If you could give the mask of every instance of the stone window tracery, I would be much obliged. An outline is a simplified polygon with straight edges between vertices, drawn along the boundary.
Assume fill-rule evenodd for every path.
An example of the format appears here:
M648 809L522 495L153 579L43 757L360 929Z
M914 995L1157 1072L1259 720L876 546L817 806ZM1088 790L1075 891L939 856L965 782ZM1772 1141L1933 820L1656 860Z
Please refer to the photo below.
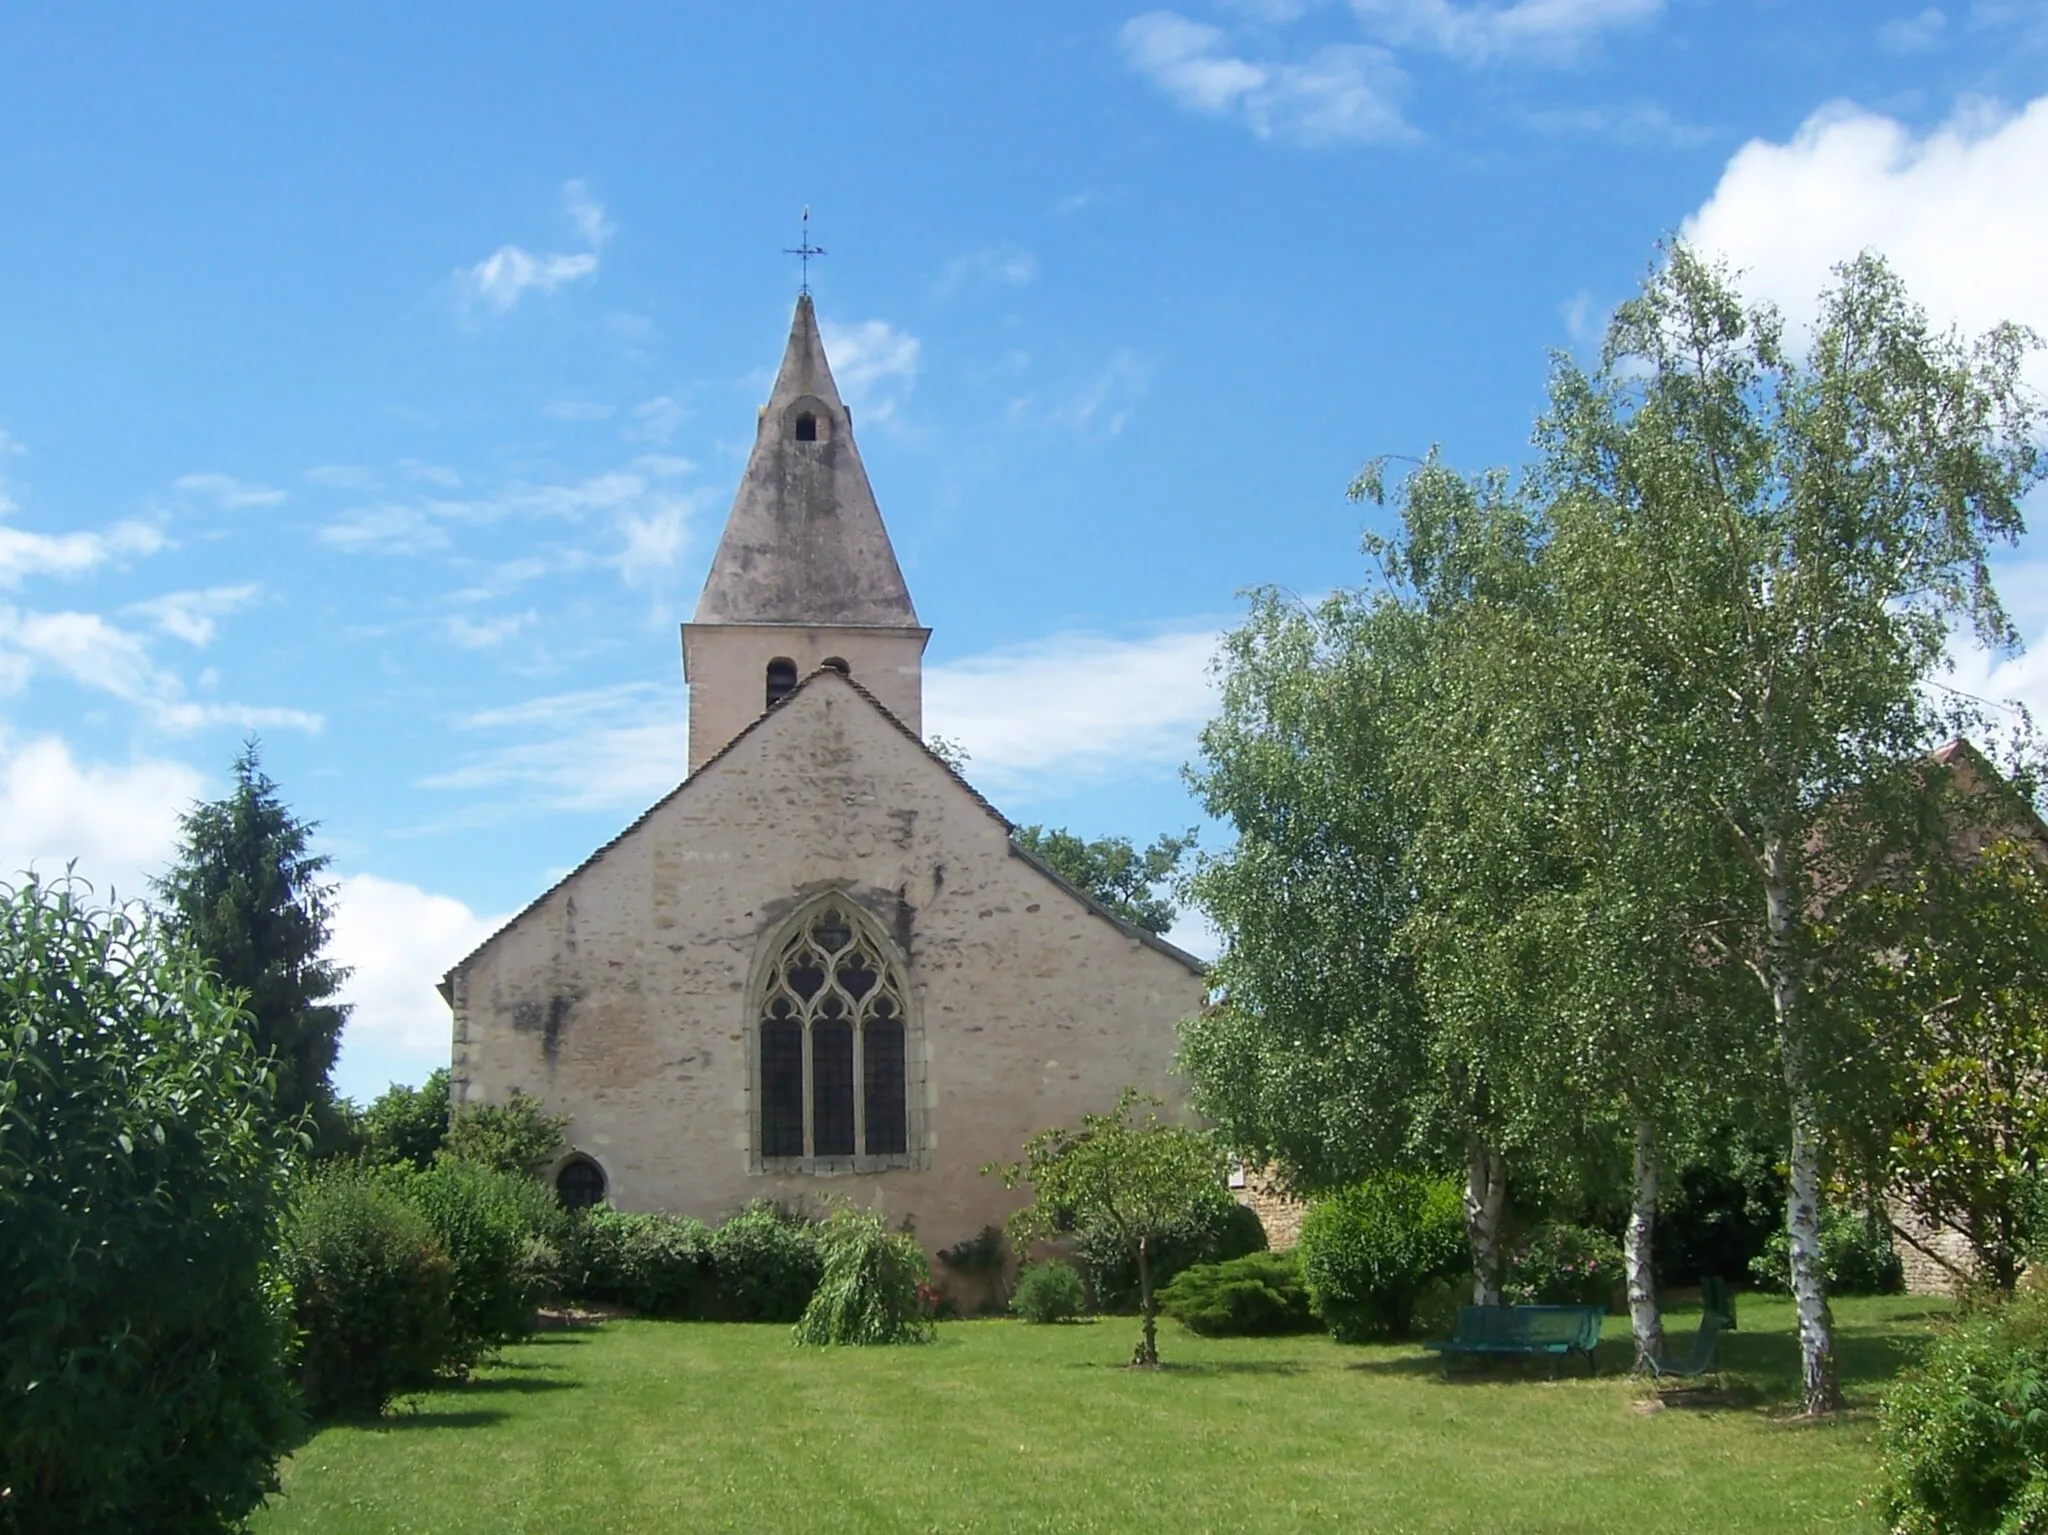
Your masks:
M903 982L882 944L841 900L828 900L809 914L782 944L767 972L757 1026L758 1152L764 1163L806 1162L826 1170L876 1167L879 1158L897 1165L911 1154L909 1067Z

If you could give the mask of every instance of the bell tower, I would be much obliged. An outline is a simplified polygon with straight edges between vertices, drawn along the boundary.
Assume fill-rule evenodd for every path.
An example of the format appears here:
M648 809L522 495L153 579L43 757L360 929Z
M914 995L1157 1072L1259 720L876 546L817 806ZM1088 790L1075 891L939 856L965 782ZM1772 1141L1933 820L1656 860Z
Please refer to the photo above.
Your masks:
M693 773L809 673L824 665L843 669L921 738L921 658L930 633L918 620L852 435L851 419L831 375L808 291L798 298L783 362L757 425L757 436L693 619L682 626L684 675L689 688L689 771Z

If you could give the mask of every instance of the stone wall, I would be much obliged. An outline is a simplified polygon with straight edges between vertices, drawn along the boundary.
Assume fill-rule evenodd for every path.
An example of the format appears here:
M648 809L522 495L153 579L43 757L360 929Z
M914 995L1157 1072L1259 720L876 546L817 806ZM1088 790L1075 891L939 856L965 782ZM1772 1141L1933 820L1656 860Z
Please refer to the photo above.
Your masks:
M1232 1191L1238 1202L1252 1209L1258 1216L1265 1231L1269 1248L1277 1252L1296 1246L1307 1205L1279 1187L1270 1170L1248 1170L1243 1175L1243 1186L1234 1186Z
M569 1141L601 1166L615 1206L717 1218L758 1196L810 1203L838 1194L914 1226L928 1250L944 1247L1001 1222L1022 1199L977 1171L986 1161L1013 1160L1034 1131L1109 1107L1127 1083L1178 1101L1174 1023L1202 1005L1200 967L1110 920L1010 849L1006 826L899 725L847 681L828 671L812 679L706 768L513 921L450 975L457 1100L493 1102L520 1088L569 1118ZM796 1176L761 1171L751 1128L753 991L790 916L826 891L843 892L908 959L915 1165L885 1171Z

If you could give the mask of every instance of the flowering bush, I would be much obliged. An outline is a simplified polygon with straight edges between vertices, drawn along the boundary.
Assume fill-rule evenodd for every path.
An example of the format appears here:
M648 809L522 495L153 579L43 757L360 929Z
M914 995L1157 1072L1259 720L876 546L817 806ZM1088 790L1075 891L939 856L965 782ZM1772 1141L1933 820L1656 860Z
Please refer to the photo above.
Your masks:
M1512 1304L1592 1305L1608 1308L1624 1279L1622 1255L1615 1239L1603 1231L1561 1223L1545 1223L1529 1230L1510 1252L1502 1298Z

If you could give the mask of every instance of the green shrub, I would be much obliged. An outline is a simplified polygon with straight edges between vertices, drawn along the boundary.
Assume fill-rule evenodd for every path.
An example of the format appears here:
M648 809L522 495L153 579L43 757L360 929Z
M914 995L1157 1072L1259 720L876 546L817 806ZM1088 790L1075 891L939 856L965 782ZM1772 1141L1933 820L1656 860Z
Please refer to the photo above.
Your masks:
M822 1275L823 1263L817 1223L773 1203L759 1200L734 1216L712 1234L708 1244L714 1287L713 1314L724 1321L794 1322L802 1316Z
M451 1318L455 1356L471 1364L487 1350L531 1334L537 1305L549 1298L556 1262L553 1254L565 1226L565 1218L545 1186L532 1177L495 1171L474 1163L444 1160L422 1173L401 1167L380 1178L424 1216L453 1263Z
M1266 1235L1256 1213L1218 1188L1214 1197L1201 1203L1166 1238L1151 1245L1147 1256L1155 1293L1171 1283L1178 1274L1198 1264L1223 1262L1267 1249ZM1076 1256L1096 1312L1126 1314L1139 1310L1139 1278L1135 1259L1128 1246L1106 1228L1085 1225L1076 1232Z
M709 1228L693 1218L666 1214L622 1212L599 1206L576 1216L565 1255L566 1287L577 1298L629 1307L645 1316L685 1319L703 1316L705 1291L712 1275Z
M1080 1275L1072 1265L1057 1259L1024 1266L1020 1272L1010 1304L1010 1310L1028 1323L1043 1324L1073 1321L1082 1314L1086 1306L1086 1290Z
M0 1527L19 1532L217 1528L240 1520L275 1485L274 1462L296 1428L288 1375L289 1301L270 1259L284 1199L285 1139L270 1127L268 1076L249 1046L244 1017L195 961L139 912L93 910L85 886L29 878L16 890L0 886L0 1490Z
M443 1067L432 1073L420 1088L395 1083L360 1113L356 1127L364 1160L379 1164L409 1164L422 1170L430 1166L448 1138L450 1123L449 1070Z
M1904 1270L1885 1224L1860 1212L1826 1210L1822 1211L1820 1269L1828 1293L1842 1295L1893 1294L1904 1291ZM1790 1287L1789 1235L1781 1224L1772 1236L1763 1255L1751 1263L1751 1277L1760 1288L1784 1294Z
M1409 1335L1417 1303L1431 1281L1454 1274L1467 1260L1461 1190L1454 1181L1409 1174L1387 1174L1316 1203L1305 1217L1300 1240L1302 1271L1314 1307L1335 1336L1344 1341Z
M286 1228L285 1254L301 1336L300 1382L308 1407L319 1417L378 1413L396 1395L428 1388L440 1372L459 1360L451 1303L456 1268L425 1216L385 1183L355 1168L338 1166L310 1177L300 1190Z
M2048 1531L2048 1293L2025 1285L2011 1299L1959 1317L1916 1366L1903 1373L1886 1392L1880 1412L1881 1501L1889 1529L1903 1535L2033 1535Z
M835 1211L823 1225L819 1238L823 1259L823 1273L794 1331L794 1341L801 1345L881 1345L931 1342L936 1335L927 1298L932 1296L929 1267L921 1249L911 1236L887 1231L880 1216L845 1208Z
M501 1104L463 1105L452 1113L440 1157L471 1162L503 1172L537 1176L567 1148L564 1133L568 1117L544 1114L538 1100L515 1088Z
M1182 1272L1160 1295L1160 1310L1202 1336L1252 1336L1313 1331L1319 1326L1304 1285L1298 1253L1292 1250L1282 1253L1258 1252L1218 1264L1198 1265Z
M1552 1221L1532 1228L1508 1251L1503 1289L1503 1299L1512 1304L1581 1305L1608 1308L1624 1276L1622 1254L1617 1240L1601 1230Z

